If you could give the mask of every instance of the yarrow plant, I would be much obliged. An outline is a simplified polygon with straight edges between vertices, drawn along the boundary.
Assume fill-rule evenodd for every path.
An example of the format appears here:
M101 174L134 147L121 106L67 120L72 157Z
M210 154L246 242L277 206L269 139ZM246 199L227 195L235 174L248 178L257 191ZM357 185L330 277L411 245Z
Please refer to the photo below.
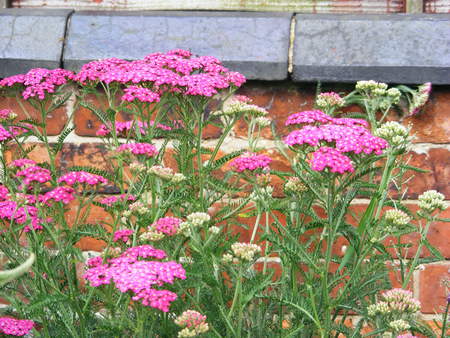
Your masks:
M61 69L38 69L0 80L0 95L16 98L24 111L0 110L0 143L2 171L0 193L1 250L9 261L8 272L22 272L3 286L1 296L11 304L1 309L0 328L1 334L52 337L278 337L360 337L365 326L372 330L368 335L385 333L433 336L433 331L416 316L420 305L407 290L414 272L424 263L443 259L427 240L428 230L447 206L443 195L433 190L419 196L419 210L415 213L387 192L392 185L401 188L405 171L414 168L404 162L411 140L410 129L399 123L385 121L392 107L410 102L415 114L428 98L432 86L425 84L417 89L361 80L350 94L327 92L317 95L315 110L292 112L284 122L290 133L277 135L267 107L257 106L249 97L234 94L245 81L245 77L224 67L215 57L194 55L183 49L163 53L154 53L135 61L112 58L85 63L77 73ZM78 166L69 167L62 151L65 140L74 128L67 122L57 139L48 137L45 119L69 101L98 117L96 134L103 143L108 158L102 169ZM291 166L281 170L262 140L270 131ZM228 153L222 148L239 125L247 131L247 147ZM420 240L413 255L401 236L419 232ZM371 198L363 214L355 214L351 207L356 198ZM403 289L392 289L386 261L395 269ZM219 139L204 143L204 136L210 127L221 128ZM27 274L20 268L32 251L37 259ZM28 141L38 141L45 151L37 160ZM83 252L88 238L96 240L96 252ZM352 327L345 326L346 318L355 313L360 320ZM360 105L362 113L344 113L352 104ZM23 104L24 100L39 113L32 118ZM432 255L423 258L424 246ZM335 250L344 241L346 250ZM355 217L356 227L348 222Z

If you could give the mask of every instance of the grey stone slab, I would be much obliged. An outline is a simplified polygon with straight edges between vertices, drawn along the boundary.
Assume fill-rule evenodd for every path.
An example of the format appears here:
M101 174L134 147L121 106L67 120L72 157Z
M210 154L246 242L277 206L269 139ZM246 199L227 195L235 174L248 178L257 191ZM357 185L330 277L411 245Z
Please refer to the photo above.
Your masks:
M0 12L0 77L4 77L25 72L34 67L51 68L60 67L67 19L72 11L70 10L41 10L19 9L2 9Z
M220 12L77 12L71 18L68 30L66 48L64 54L64 67L77 70L85 61L111 57L117 57L127 59L138 59L154 52L163 52L178 48L191 50L194 54L215 56L222 61L233 70L240 71L250 79L273 80L287 79L290 23L292 13Z
M431 82L437 84L450 84L450 15L429 14L410 15L406 14L384 15L313 15L297 14L294 47L293 72L293 80L298 81L351 82L364 79L372 79L385 82L398 83L416 83Z

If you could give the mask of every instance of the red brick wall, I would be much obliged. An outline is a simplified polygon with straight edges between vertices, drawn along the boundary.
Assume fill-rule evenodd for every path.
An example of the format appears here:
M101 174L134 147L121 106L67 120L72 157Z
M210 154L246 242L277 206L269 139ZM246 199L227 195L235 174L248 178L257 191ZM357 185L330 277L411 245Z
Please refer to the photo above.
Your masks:
M418 195L427 190L434 189L446 195L446 200L450 200L450 87L435 87L430 100L422 113L414 117L401 120L402 124L412 124L412 131L416 136L411 153L411 164L428 170L428 173L417 173L408 183L407 199L412 208L416 205ZM280 135L285 135L284 120L291 113L312 108L315 91L315 85L300 85L287 82L249 82L238 92L252 98L255 104L265 107L276 124L276 128ZM450 279L450 223L437 223L432 226L429 235L430 242L438 248L447 261L426 265L423 270L416 273L411 288L416 296L422 303L422 312L428 316L441 312L447 295L443 282ZM91 113L82 108L74 112L75 131L71 134L58 160L61 166L66 167L77 165L90 166L106 169L110 168L111 162L107 160L108 155L100 139L95 138L95 133L100 123ZM69 102L65 108L54 112L47 120L49 133L56 136L68 119L68 115L72 113L73 102ZM277 154L274 141L270 131L266 130L264 134L266 150L274 159L273 168L279 170L286 170L289 166L286 160ZM240 123L235 128L233 136L222 150L228 152L245 146L245 125ZM84 250L101 250L103 244L86 238L79 245ZM101 208L94 207L89 220L90 223L101 222L106 215ZM221 135L219 129L208 129L205 134L206 142L212 142ZM44 160L44 148L37 146L30 155L40 161ZM356 212L363 211L367 202L359 199L354 206ZM403 241L417 244L417 236L406 236ZM1 100L0 109L7 107L14 108L8 100ZM252 229L246 231L239 229L243 239L249 238ZM342 91L340 86L330 86L329 90ZM340 252L343 243L336 243L336 252ZM254 220L244 218L243 222L253 225ZM441 216L450 218L450 208ZM279 185L275 190L276 195L282 193ZM394 112L390 117L395 120L397 117Z

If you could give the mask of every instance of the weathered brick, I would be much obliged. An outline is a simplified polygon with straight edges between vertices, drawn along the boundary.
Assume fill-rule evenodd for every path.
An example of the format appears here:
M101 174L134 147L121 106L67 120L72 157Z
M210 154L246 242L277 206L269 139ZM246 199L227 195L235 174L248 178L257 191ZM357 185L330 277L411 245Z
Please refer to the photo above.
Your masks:
M17 121L31 118L38 121L38 122L42 122L41 113L29 104L27 100L20 99L20 105L15 98L11 97L0 97L0 109L10 109L18 115ZM46 115L46 131L49 136L54 135L58 135L62 131L66 124L68 120L68 118L65 106L62 106L57 109ZM49 107L50 103L46 106ZM23 106L22 110L21 104Z
M430 264L426 265L424 270L420 272L420 291L419 300L421 301L423 313L442 313L447 302L448 288L444 285L450 283L450 263L448 262L442 263Z

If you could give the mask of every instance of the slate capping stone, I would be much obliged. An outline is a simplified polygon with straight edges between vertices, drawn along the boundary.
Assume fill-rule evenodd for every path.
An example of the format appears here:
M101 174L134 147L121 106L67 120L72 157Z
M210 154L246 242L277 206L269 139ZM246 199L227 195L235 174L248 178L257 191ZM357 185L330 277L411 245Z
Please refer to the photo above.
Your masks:
M414 84L426 82L437 84L450 84L450 14L394 14L372 15L338 14L296 14L295 18L296 24L294 46L293 69L292 79L297 82L321 81L326 82L353 82L364 79L372 79L384 82Z
M133 12L79 11L72 16L69 24L63 62L64 67L76 71L87 61L110 57L117 57L131 60L141 58L150 53L180 48L189 49L195 54L215 56L232 70L241 71L248 79L269 80L283 80L288 78L288 56L291 18L293 13L249 12L151 11Z
M19 9L17 8L11 9L0 9L0 78L27 72L30 68L57 68L61 66L63 47L67 21L69 16L74 11L70 10Z

